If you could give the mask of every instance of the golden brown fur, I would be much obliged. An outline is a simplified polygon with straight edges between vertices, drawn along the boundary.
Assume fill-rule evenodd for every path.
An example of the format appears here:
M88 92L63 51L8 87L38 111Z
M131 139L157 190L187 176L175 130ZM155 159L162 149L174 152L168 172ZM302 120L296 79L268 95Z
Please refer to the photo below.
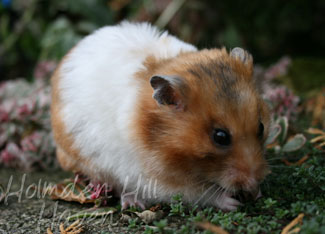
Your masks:
M163 173L158 175L151 168L149 154L144 154L144 165L153 177L157 177L165 183L175 188L180 187L187 183L195 184L201 181L220 184L231 189L241 189L250 190L257 186L257 182L264 178L266 171L266 163L263 157L263 140L258 139L257 135L260 119L263 123L266 130L264 134L265 139L269 123L268 110L258 93L255 82L252 77L252 60L245 64L239 60L230 56L225 49L219 50L215 49L196 52L183 53L175 58L160 60L149 56L144 63L145 69L135 74L141 83L138 104L138 112L134 120L135 140L140 141L145 150L158 153ZM171 105L160 105L152 98L153 90L148 79L157 74L164 75L178 76L185 80L188 88L175 94L181 97L184 105L184 110L173 109ZM231 147L224 149L218 147L212 142L211 135L212 130L217 127L228 128L232 135L233 143ZM257 179L252 183L251 178ZM229 182L224 182L226 177ZM183 98L181 92L185 92Z

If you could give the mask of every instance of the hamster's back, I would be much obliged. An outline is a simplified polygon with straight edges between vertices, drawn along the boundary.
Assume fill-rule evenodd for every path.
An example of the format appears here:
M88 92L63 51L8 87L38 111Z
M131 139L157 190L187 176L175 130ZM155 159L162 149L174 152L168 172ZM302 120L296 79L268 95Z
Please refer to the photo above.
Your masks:
M108 26L100 29L77 44L63 60L54 77L53 93L60 97L53 99L53 108L57 113L52 113L55 119L60 118L64 126L64 132L73 137L73 146L79 151L81 156L85 158L92 158L92 162L97 166L99 171L109 171L119 175L126 173L132 178L132 171L137 172L137 162L135 158L127 155L136 154L136 150L129 141L129 122L136 106L137 83L133 75L142 68L142 63L150 54L158 58L165 58L174 57L182 51L195 51L196 48L179 40L165 32L161 34L157 29L145 23L137 24L124 22L117 26ZM60 138L56 140L60 148ZM58 135L55 128L53 134Z

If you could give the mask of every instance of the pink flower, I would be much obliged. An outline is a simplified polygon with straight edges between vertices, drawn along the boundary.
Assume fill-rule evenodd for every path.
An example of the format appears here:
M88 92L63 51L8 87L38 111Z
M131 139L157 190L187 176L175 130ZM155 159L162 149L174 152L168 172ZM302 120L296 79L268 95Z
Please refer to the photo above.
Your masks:
M39 63L38 63L34 71L34 77L37 79L44 78L48 76L49 74L53 72L57 64L53 61L43 61Z
M15 106L15 101L13 100L4 100L0 105L0 121L2 122L6 122L10 121L10 115L12 112Z
M99 198L100 194L100 191L94 191L90 196L91 199L95 199Z
M275 78L276 77L282 76L286 74L288 70L289 65L291 64L291 60L289 57L285 56L286 57L283 57L275 64L266 70L264 75L266 80L269 81Z
M42 139L40 134L36 132L34 132L34 133L30 135L23 138L20 143L23 151L26 151L37 152L38 149L41 143Z
M0 157L2 162L5 164L9 164L10 162L11 161L15 159L15 156L11 154L6 150L3 150L1 153Z
M8 84L6 82L2 82L1 84L0 82L0 97L3 96L5 88L6 88L6 84Z
M0 122L5 122L9 121L9 114L3 107L2 109L0 105Z
M100 182L96 181L93 181L88 184L90 185L88 185L91 191L90 199L96 199L100 197L101 196L107 196L108 193L112 191L112 187L111 189L106 183L102 184Z
M0 82L0 165L12 167L17 167L30 170L34 166L48 167L59 166L55 161L54 153L55 148L50 130L50 114L49 110L50 104L50 88L46 79L37 79L31 83L21 79ZM54 63L45 65L44 70L48 72L54 68Z
M22 105L18 106L17 113L19 118L22 118L31 114L33 111L35 107L35 101L33 100L29 100L25 102Z
M300 99L292 93L293 92L286 87L284 86L276 86L278 87L269 86L267 90L265 91L264 98L269 101L270 104L271 102L271 110L273 115L280 116L286 116L288 119L293 118L296 116L298 110L297 109Z
M7 141L8 137L7 135L8 135L1 127L0 125L0 146L1 148L3 144Z
M40 92L39 93L37 97L37 102L39 107L41 108L48 107L50 105L51 101L50 91L48 88L47 90L43 90Z
M5 149L1 152L0 157L1 161L6 165L10 164L13 161L18 158L21 153L22 153L18 146L14 143L10 142L11 143L8 143Z

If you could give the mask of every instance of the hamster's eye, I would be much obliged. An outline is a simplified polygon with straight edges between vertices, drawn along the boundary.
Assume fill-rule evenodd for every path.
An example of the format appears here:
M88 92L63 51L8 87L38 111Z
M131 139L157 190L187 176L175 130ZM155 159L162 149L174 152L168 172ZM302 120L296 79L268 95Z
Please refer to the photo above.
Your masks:
M231 135L226 131L222 129L214 129L213 136L213 140L215 144L222 146L229 146L231 143Z
M264 133L264 126L262 122L259 123L258 133L258 137L259 139L263 139Z

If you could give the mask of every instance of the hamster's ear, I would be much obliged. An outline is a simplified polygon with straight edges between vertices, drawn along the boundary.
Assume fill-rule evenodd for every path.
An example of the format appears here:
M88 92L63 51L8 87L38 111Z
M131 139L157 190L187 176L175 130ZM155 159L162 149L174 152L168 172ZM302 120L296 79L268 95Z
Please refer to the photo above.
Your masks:
M235 47L235 48L231 50L230 55L232 57L241 60L243 63L251 68L253 67L253 59L250 53L239 47Z
M185 97L187 89L187 86L182 78L176 76L156 75L152 77L151 76L150 83L151 85L154 90L153 97L157 102L158 104L163 105L169 105L173 107L178 110L185 110Z

